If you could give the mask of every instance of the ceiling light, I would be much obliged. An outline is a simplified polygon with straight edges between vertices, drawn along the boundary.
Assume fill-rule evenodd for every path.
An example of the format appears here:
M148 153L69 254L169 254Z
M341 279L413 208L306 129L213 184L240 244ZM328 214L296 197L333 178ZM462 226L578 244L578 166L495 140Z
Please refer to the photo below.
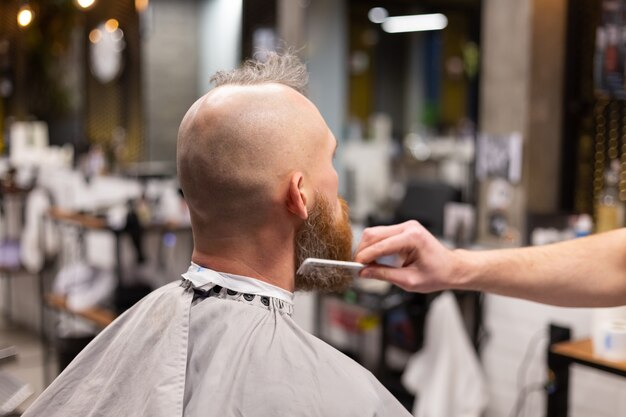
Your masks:
M92 6L95 2L95 0L76 0L76 2L81 8L86 9Z
M116 29L115 31L111 33L111 39L112 39L117 42L122 40L124 36L124 34L122 30L120 29Z
M368 17L371 22L376 23L383 23L386 19L388 16L388 12L385 8L381 7L375 7L371 9L370 9L368 13Z
M439 13L435 14L428 14L401 16L389 17L382 23L382 27L385 32L392 33L441 30L447 26L448 21L445 15Z
M95 44L95 43L99 42L102 38L102 32L98 29L97 28L90 31L89 36L89 38L90 42Z
M149 0L135 0L135 5L136 11L140 13L146 11L149 5Z
M105 29L110 33L112 33L116 31L119 27L119 21L113 18L108 20L105 23Z
M32 21L34 16L32 11L30 7L27 5L21 7L19 11L17 16L17 20L18 24L22 27L25 27L29 25Z

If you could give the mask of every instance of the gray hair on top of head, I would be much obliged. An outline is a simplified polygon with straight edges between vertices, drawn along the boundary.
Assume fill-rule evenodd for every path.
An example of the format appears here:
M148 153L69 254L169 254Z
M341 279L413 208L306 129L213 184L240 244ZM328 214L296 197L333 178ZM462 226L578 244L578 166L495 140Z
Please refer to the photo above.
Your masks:
M239 68L228 71L218 71L210 80L212 84L216 87L227 85L251 85L267 83L278 83L290 87L304 95L308 81L308 73L306 67L302 62L297 55L290 51L279 53L271 51L263 53L266 58L264 61L258 60L248 60Z

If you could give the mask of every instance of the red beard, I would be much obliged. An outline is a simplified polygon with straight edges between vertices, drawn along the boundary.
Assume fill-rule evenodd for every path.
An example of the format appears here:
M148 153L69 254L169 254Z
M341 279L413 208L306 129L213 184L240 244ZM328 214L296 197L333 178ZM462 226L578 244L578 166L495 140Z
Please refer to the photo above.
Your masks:
M349 208L345 199L339 198L342 210L341 219L336 219L330 204L322 195L318 193L313 207L307 219L295 237L295 266L297 270L304 260L308 257L347 261L352 260L352 232L349 219ZM342 291L348 288L352 281L352 274L343 270L324 267L323 271L315 271L302 275L295 275L295 290L331 292Z

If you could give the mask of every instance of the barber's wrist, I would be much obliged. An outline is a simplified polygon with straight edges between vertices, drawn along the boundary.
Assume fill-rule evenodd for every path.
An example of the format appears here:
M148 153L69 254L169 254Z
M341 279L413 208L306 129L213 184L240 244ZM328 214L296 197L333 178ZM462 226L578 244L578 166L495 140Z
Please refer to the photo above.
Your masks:
M450 278L450 289L471 290L475 290L475 281L477 276L477 272L479 268L478 260L476 259L475 252L463 249L456 249L452 251L453 259L453 270L452 275Z

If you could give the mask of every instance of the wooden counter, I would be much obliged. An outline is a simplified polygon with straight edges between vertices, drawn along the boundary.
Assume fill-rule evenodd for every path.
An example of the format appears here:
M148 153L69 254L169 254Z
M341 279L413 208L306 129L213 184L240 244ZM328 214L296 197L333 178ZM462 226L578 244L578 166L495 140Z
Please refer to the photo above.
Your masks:
M551 351L562 356L565 356L576 360L594 364L605 367L626 372L626 361L620 362L612 361L598 357L593 354L592 339L582 339L584 340L562 342L551 345Z
M626 361L622 362L607 360L594 355L591 339L587 339L572 341L566 339L570 336L567 328L566 338L561 338L562 341L552 343L548 350L548 362L549 376L546 390L548 395L546 405L546 415L553 417L569 417L570 364L575 364L596 369L611 374L626 377ZM552 329L556 326L551 326L551 341L553 339Z

